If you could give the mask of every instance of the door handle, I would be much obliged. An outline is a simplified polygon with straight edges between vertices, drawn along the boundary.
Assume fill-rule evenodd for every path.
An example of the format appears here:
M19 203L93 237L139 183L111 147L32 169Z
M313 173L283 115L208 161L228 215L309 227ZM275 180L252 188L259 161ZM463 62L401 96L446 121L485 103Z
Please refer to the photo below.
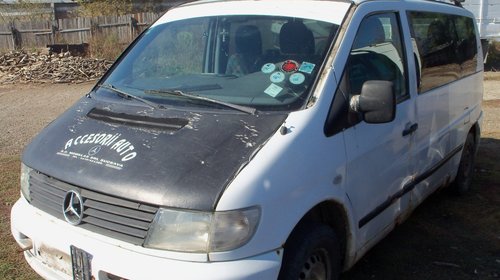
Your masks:
M404 130L403 129L402 136L404 137L408 135L413 133L414 132L418 129L418 124L416 123L414 123Z

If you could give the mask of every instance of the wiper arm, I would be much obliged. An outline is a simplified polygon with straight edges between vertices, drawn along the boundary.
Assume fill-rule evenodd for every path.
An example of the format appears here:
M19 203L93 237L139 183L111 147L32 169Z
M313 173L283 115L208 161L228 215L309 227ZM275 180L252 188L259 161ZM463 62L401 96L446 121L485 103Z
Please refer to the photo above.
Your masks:
M239 105L218 100L194 94L184 92L180 90L171 90L165 89L163 90L145 90L145 94L165 94L175 96L181 96L197 100L200 100L220 105L240 111L248 114L255 115L257 111L256 109L251 107Z
M101 84L97 86L103 88L104 88L112 91L116 93L121 97L129 99L133 99L141 102L149 106L154 109L161 109L165 108L165 107L161 105L145 99L126 92L115 87L111 84Z

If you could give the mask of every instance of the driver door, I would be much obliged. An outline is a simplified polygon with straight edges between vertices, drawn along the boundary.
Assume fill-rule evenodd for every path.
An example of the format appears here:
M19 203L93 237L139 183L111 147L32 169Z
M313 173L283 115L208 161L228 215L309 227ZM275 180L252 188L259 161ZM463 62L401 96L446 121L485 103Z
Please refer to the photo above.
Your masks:
M363 121L361 116L356 113L349 113L349 122L353 125L344 131L347 157L347 193L355 213L359 233L360 247L391 229L394 222L409 206L409 197L404 188L405 184L411 180L411 155L413 136L410 128L415 121L414 100L410 99L405 62L406 58L400 31L400 20L397 12L388 12L369 15L362 20L353 44L342 80L340 89L347 98L360 94L364 82L372 80L383 80L392 82L397 101L395 118L392 122L380 124L370 124Z

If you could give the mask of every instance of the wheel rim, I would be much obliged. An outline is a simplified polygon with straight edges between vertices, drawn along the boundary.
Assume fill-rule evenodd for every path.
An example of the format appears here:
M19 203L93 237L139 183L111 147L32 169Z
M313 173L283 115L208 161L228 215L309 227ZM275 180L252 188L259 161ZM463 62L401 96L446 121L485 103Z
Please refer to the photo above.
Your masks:
M331 272L329 257L327 251L324 249L318 249L312 253L304 264L301 270L299 277L300 280L325 280L329 279Z

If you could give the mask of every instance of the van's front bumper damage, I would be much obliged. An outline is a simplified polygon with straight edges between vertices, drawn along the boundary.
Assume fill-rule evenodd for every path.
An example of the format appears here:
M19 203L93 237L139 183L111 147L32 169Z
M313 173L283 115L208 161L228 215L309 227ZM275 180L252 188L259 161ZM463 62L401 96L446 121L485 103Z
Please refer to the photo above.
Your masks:
M81 230L40 211L28 204L22 197L13 206L11 214L11 228L13 236L24 251L26 259L33 269L43 277L47 279L72 279L73 271L72 258L75 259L75 250L79 252L81 258L88 260L91 274L94 279L233 279L276 279L281 265L281 257L275 251L245 259L222 262L195 262L174 260L128 249L124 247L97 239Z

